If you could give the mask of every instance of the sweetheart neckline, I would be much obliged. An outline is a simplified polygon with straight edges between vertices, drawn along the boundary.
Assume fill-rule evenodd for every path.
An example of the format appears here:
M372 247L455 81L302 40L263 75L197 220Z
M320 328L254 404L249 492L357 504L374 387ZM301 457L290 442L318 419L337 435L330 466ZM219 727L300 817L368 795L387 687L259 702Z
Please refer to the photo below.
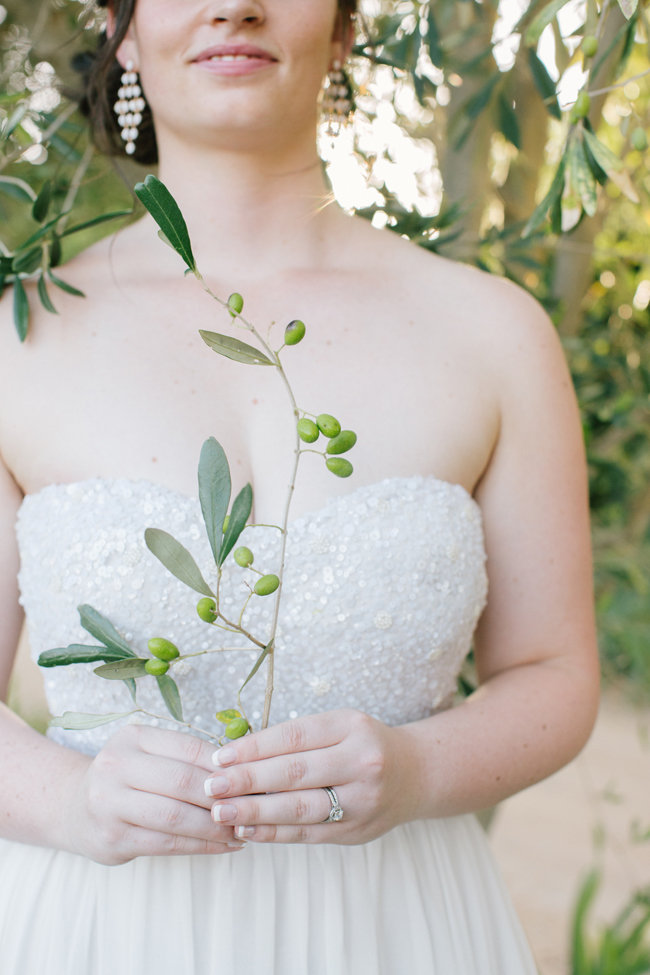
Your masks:
M361 485L346 493L330 497L320 508L306 512L294 519L290 520L288 528L291 530L305 522L313 521L331 508L347 502L374 489L391 484L427 483L435 487L461 493L465 500L470 502L481 515L480 505L464 485L428 474L414 474L389 476L367 484ZM188 503L199 505L198 495L193 495L165 484L145 478L113 477L92 476L69 482L55 482L44 486L36 491L25 494L21 503L19 512L28 500L35 499L49 491L61 489L80 488L85 485L104 484L112 486L123 485L133 488L145 487L154 489L177 497Z

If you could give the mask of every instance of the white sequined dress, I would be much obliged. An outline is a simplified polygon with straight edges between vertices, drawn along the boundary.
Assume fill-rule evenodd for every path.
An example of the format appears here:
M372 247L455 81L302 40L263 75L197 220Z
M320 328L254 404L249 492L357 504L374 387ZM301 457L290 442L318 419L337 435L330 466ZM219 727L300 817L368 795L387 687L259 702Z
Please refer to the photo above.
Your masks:
M493 862L483 832L472 816L408 823L360 847L250 844L237 855L140 858L119 867L107 867L74 855L0 840L0 969L3 975L213 975L399 975L534 975L536 969ZM356 707L390 724L411 722L449 705L486 596L485 554L479 508L462 487L426 477L407 477L361 487L293 523L289 533L281 624L278 631L272 722L339 707ZM149 482L95 479L69 485L55 485L25 499L17 523L22 563L20 581L33 654L56 646L96 642L80 627L77 604L88 603L108 617L139 653L151 635L166 636L187 652L214 645L214 631L195 615L196 594L171 577L146 549L142 536L147 525L166 529L190 550L209 581L210 556L197 501ZM201 656L174 668L187 721L213 731L215 708L230 707L255 655L242 651ZM132 705L123 682L99 680L90 664L45 670L45 684L51 713L127 711ZM241 540L255 550L255 565L269 572L276 567L280 533L268 527L248 529ZM109 724L87 732L49 731L53 738L69 747L95 753L119 725ZM225 607L240 607L246 571L229 562L221 587ZM270 626L271 599L252 600L246 617L250 630L260 635ZM140 682L139 704L161 715L165 713L155 682ZM261 710L264 680L257 678L246 688L246 710L254 721Z

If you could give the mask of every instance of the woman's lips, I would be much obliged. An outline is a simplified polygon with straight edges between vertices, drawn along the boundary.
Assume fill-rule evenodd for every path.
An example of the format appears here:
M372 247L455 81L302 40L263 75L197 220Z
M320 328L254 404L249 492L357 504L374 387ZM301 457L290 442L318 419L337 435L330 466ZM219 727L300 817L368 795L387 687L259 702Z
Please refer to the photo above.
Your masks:
M249 45L220 45L205 50L192 61L203 69L216 74L233 76L253 73L276 63L276 59L265 50Z

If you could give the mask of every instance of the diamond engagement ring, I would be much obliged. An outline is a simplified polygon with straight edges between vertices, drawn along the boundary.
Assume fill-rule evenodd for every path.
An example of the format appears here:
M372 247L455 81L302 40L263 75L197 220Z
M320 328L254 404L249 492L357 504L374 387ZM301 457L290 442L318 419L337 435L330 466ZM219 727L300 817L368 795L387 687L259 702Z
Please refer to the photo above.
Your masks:
M339 803L337 795L335 791L332 787L323 787L330 799L331 807L329 814L323 822L326 823L340 821L343 817L343 809Z

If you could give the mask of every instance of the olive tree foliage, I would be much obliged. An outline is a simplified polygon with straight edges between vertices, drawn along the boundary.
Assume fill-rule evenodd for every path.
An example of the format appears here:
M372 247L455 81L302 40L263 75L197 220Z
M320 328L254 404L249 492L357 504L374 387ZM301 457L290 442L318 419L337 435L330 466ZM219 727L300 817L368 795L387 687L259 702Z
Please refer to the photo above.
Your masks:
M649 425L650 183L646 134L650 120L648 0L362 0L355 45L350 62L358 102L354 122L334 139L322 132L322 149L336 193L343 205L435 251L513 278L545 302L564 340L583 412L590 467L595 533L597 591L604 655L617 669L650 682L646 634L650 631L650 447ZM143 174L131 161L115 164L96 156L69 93L78 84L69 64L74 53L91 46L97 17L89 0L0 0L0 287L10 285L18 334L24 339L30 319L24 279L36 279L38 299L53 312L56 288L75 285L59 275L58 264L114 224L94 225L133 205L130 187Z
M376 223L385 223L429 249L513 278L543 301L558 326L566 348L582 410L590 469L598 608L603 657L608 671L632 677L647 695L650 691L650 423L650 231L650 176L647 163L650 77L648 13L645 5L623 1L496 3L467 0L406 0L397 4L369 0L356 51L355 74L359 93L354 145L373 194L364 212ZM416 170L406 193L397 176L410 157Z
M57 313L54 295L57 288L82 296L75 286L58 275L58 267L72 254L96 237L96 226L132 212L131 193L108 161L101 158L90 143L86 126L77 109L79 77L70 65L75 54L93 44L98 19L90 3L64 0L9 0L0 4L0 294L7 285L12 285L13 318L20 341L25 339L29 327L30 309L24 280L36 280L38 301L51 313Z

